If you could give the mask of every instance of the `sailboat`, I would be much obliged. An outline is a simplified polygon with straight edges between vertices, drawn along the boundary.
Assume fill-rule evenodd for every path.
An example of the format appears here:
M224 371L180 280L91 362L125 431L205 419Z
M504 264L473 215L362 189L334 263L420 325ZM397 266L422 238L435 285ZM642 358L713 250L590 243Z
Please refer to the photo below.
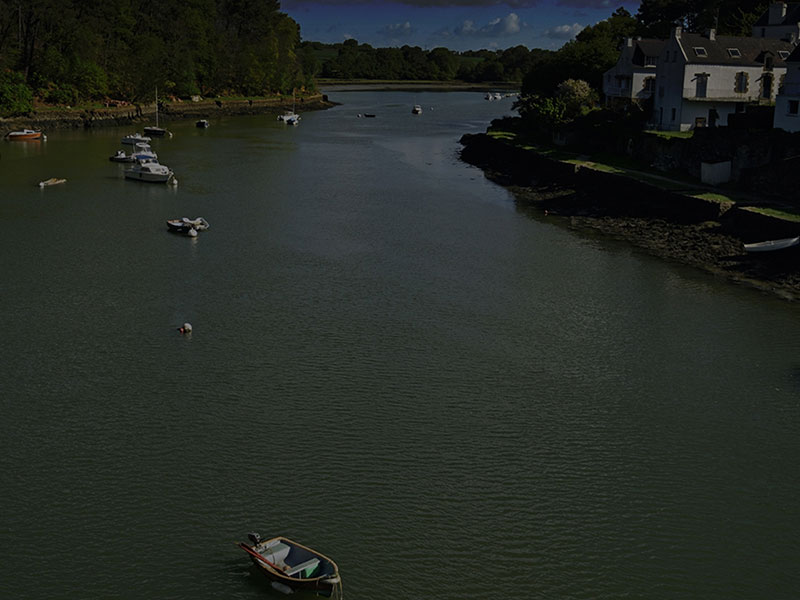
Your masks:
M155 95L155 112L156 126L148 126L143 128L144 134L155 137L164 137L168 133L167 130L158 126L158 103L157 88L156 86Z
M283 114L278 116L278 120L291 125L299 125L300 116L295 112L295 92L293 89L293 107L291 111L286 110Z

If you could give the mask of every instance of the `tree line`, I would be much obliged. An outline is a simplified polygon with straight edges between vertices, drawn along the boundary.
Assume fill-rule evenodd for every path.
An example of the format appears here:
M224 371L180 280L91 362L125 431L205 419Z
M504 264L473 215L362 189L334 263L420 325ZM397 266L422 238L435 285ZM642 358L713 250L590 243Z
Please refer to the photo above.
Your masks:
M289 93L296 88L313 88L314 57L300 47L300 30L297 23L279 10L278 0L38 0L0 0L0 113L24 112L33 96L54 104L74 104L80 101L110 98L136 101L152 97L156 86L166 94L184 97L195 95L265 95L278 92Z
M281 11L277 0L0 0L0 116L31 111L33 97L54 104L72 104L88 100L119 99L137 101L151 98L155 87L177 97L227 95L259 96L314 88L315 77L347 79L456 80L471 82L520 82L525 95L553 94L560 83L568 79L586 81L595 91L601 88L602 74L616 62L622 39L633 36L665 38L676 23L696 32L714 26L720 34L749 35L753 23L767 9L767 0L711 0L700 4L692 0L642 0L636 16L619 7L609 18L582 30L575 38L556 51L517 46L503 50L456 52L441 47L426 51L418 47L376 48L350 39L340 44L301 42L299 24Z
M549 51L538 49L531 50L521 45L503 50L486 50L455 52L443 47L438 47L427 51L417 46L377 48L350 38L342 43L326 44L315 42L304 42L303 47L312 49L319 64L318 76L327 79L361 79L418 80L482 82L521 82L525 74L537 61L537 57L548 54Z

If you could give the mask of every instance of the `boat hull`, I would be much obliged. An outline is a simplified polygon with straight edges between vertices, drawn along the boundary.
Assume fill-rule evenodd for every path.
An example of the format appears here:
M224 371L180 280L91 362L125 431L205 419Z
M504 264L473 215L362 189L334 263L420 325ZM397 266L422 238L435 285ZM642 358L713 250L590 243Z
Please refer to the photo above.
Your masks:
M155 173L145 173L134 171L125 171L125 177L129 179L146 182L155 183L167 183L173 174L171 172L167 174Z
M800 245L800 237L795 237L793 238L788 238L755 243L749 244L745 244L744 247L747 252L764 252L780 250Z
M41 131L26 131L22 132L11 132L6 135L6 139L10 141L23 141L38 140L42 139L43 135Z

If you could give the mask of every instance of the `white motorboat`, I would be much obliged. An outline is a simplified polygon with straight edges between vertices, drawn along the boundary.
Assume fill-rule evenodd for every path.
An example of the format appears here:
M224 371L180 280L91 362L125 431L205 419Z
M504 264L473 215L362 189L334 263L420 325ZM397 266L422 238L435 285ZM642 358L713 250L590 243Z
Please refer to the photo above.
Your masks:
M119 150L113 155L109 157L110 161L115 162L132 163L137 161L152 160L157 160L158 156L146 142L139 142L135 144L135 151L128 154L123 150Z
M152 139L137 132L136 133L128 135L122 138L121 143L130 145L134 145L141 142L149 143Z
M422 108L419 104L415 104L412 109L412 114L422 114Z
M148 182L166 183L174 179L174 173L165 165L163 165L154 160L149 160L136 162L132 168L125 170L125 178Z

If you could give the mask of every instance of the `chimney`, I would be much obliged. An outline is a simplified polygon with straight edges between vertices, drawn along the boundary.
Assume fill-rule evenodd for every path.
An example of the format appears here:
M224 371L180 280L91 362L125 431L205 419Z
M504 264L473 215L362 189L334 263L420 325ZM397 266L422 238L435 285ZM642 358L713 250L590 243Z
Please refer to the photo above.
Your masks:
M706 33L706 37L711 41L715 41L716 37L716 30L712 28L708 29Z
M631 47L633 46L633 38L629 37L625 38L626 46L630 48Z
M675 26L677 27L674 27L671 33L671 37L674 39L679 39L681 38L682 28L679 26Z
M770 4L768 10L768 25L773 25L780 24L786 15L787 7L785 2L776 2Z

